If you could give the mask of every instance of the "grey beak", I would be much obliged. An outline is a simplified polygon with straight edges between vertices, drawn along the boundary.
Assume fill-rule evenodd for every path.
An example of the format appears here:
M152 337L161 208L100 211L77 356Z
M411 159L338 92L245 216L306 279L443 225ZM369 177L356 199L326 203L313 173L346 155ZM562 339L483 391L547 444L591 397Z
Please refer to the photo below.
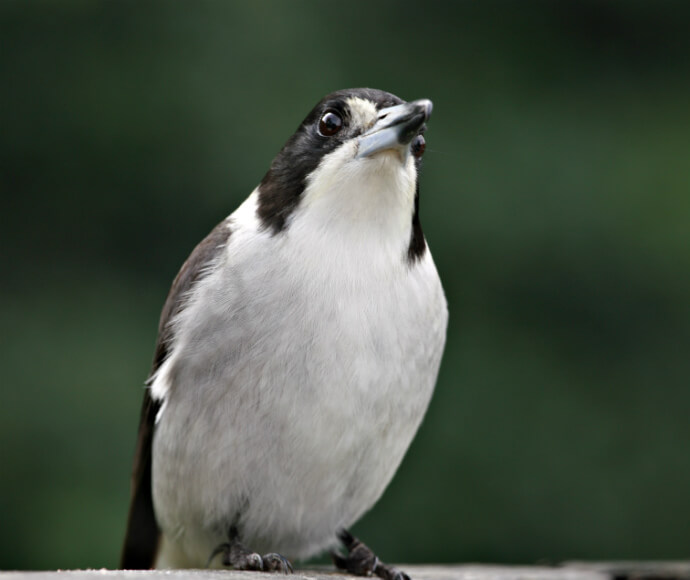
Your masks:
M359 138L356 158L368 157L382 150L406 147L410 143L424 123L429 119L433 106L431 101L427 99L422 99L379 110L378 119L374 126Z

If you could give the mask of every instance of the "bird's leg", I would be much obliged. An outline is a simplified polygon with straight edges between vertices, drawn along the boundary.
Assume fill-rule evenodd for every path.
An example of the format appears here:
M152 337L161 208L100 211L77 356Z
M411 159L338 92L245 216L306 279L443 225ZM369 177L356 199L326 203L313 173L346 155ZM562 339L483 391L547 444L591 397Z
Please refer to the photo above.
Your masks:
M348 553L348 555L344 557L335 552L331 552L332 558L336 567L355 575L366 576L373 574L384 580L410 580L409 576L405 573L392 566L388 565L382 563L369 547L353 536L347 530L343 529L338 532L338 539L342 542Z
M284 574L288 574L293 572L292 565L286 558L279 554L275 553L270 553L263 556L251 551L240 542L237 527L231 526L229 533L229 541L220 545L214 550L209 558L209 564L217 554L222 554L222 563L226 566L231 566L235 569L240 570L248 570L270 572L280 572Z

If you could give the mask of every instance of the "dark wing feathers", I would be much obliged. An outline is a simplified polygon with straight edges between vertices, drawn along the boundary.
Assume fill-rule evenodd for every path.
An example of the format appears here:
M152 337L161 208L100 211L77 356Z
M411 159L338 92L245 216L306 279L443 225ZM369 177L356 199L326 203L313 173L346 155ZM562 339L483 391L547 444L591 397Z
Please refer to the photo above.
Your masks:
M152 400L148 388L145 393L142 408L131 482L131 497L126 534L121 556L121 569L147 569L153 567L157 553L160 536L160 531L156 522L152 496L152 445L155 421L161 402ZM207 272L209 267L215 260L227 243L231 231L227 220L220 223L194 250L184 264L174 280L161 313L152 369L149 376L150 380L169 354L169 347L173 332L171 322L183 309L190 290Z
M126 534L121 556L120 567L124 569L147 569L153 567L158 546L160 533L155 519L151 489L151 474L152 468L151 447L155 418L161 403L153 401L146 389L142 408L131 483L131 497Z
M157 341L152 368L149 380L167 357L169 344L172 337L171 321L184 307L187 295L195 283L206 274L209 266L217 257L226 244L231 232L228 221L224 220L214 228L208 236L198 244L183 265L173 282L160 316Z

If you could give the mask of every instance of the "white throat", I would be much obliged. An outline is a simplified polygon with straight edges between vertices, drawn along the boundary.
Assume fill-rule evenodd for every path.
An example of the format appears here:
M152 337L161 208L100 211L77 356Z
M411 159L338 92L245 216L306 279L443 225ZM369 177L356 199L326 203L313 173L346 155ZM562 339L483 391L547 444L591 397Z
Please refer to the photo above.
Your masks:
M333 243L335 236L341 239L344 251L351 253L361 246L364 251L372 251L372 248L382 249L388 258L403 257L409 244L416 186L417 171L413 158L401 151L385 151L371 158L355 159L356 142L348 142L325 157L317 169L310 175L299 207L295 213L289 228L295 235L312 237Z

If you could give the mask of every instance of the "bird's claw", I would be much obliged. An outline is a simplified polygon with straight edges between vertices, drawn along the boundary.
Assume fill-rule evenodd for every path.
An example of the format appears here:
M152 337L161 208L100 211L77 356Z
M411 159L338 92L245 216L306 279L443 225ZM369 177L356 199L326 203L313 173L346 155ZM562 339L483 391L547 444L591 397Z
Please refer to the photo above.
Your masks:
M394 567L382 563L369 547L364 544L345 529L341 529L336 535L348 552L348 556L343 556L335 552L331 552L331 556L336 567L358 576L369 576L373 574L384 580L411 580L408 575Z
M222 553L222 564L233 568L237 570L273 572L288 574L293 573L293 568L290 562L286 558L279 554L275 553L270 553L263 556L255 552L248 550L239 540L236 533L230 533L230 541L219 545L211 554L208 561L207 568L217 555Z
M277 553L270 553L263 556L263 571L268 572L276 572L285 574L289 574L293 573L293 567L287 558Z

